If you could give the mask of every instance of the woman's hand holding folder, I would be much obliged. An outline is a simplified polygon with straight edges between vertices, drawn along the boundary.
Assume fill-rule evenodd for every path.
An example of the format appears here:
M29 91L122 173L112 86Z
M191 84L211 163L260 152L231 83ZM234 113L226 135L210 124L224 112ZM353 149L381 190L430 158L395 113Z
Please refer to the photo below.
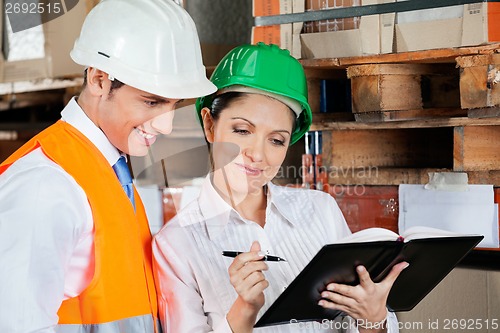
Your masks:
M325 308L336 309L344 312L356 320L360 332L366 330L370 332L384 332L387 313L386 305L388 296L393 284L404 269L410 265L406 262L402 262L392 267L390 272L380 283L374 283L365 267L361 265L356 267L360 282L357 286L352 286L343 284L331 283L326 286L326 290L321 293L323 299L319 301L319 305Z

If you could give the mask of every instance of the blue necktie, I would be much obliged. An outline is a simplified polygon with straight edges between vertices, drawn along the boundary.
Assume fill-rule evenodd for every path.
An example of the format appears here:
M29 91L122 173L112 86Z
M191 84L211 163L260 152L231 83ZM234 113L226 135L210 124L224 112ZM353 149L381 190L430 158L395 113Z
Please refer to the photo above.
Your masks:
M132 179L129 169L124 156L121 156L118 160L113 166L113 170L114 170L125 192L126 193L135 209L134 192L133 190Z

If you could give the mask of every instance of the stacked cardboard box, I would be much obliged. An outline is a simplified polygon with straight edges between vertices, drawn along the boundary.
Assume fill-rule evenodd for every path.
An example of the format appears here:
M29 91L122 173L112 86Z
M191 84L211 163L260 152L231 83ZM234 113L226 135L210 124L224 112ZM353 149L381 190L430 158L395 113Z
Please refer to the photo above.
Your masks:
M6 82L23 81L46 78L79 75L83 75L83 67L78 65L71 60L69 54L79 33L87 12L86 1L80 1L75 7L58 17L50 21L43 24L44 50L44 56L34 59L10 61L3 56L0 56L0 82ZM4 39L3 44L8 45L9 41ZM6 32L1 34L1 36L7 36ZM1 21L0 26L5 26ZM3 1L0 2L3 7Z
M477 3L399 13L397 15L397 23L395 27L396 35L396 48L397 52L413 51L431 49L480 45L493 42L500 42L500 2L490 2L486 0L477 2ZM396 0L399 2L408 0Z
M326 21L326 24L321 22L313 24L313 30L319 30L319 32L307 33L301 34L302 54L302 58L329 58L358 56L370 54L391 53L393 49L394 24L395 14L390 12L389 14L373 15L366 16L333 20ZM355 1L342 1L345 6L352 6L360 3L362 5L372 5L381 3L394 2L394 0L365 0ZM318 2L314 0L309 0L314 9L318 3L328 4L325 2ZM331 3L339 5L339 1L328 1ZM323 31L326 27L327 31Z
M263 42L269 44L275 44L284 49L288 49L293 56L300 59L301 53L300 34L304 23L300 22L298 23L291 23L278 25L253 27L251 40L252 44L256 44L258 42ZM253 0L253 17L265 16L269 16L294 13L304 11L304 0Z
M391 13L349 18L310 22L306 22L302 36L302 58L333 58L399 52L481 45L489 43L500 42L500 1L483 0L476 3L413 11L409 12ZM372 5L393 2L409 1L407 0L306 0L306 10L317 10L360 5Z

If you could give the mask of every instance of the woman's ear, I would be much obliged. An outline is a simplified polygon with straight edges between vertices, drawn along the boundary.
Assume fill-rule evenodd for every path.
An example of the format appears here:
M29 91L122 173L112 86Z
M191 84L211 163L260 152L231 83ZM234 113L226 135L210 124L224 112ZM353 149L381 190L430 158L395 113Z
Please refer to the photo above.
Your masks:
M203 123L203 127L205 135L206 138L209 143L213 143L214 141L214 126L215 124L213 119L210 113L210 109L206 107L204 107L201 111L201 115Z

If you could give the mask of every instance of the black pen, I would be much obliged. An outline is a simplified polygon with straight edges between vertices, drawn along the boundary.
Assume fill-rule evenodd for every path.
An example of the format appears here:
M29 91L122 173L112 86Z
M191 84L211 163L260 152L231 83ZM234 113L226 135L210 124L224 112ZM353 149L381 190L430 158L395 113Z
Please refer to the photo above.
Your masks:
M280 257L269 255L264 255L262 259L260 260L265 261L276 261L274 262L285 261L286 263L286 259ZM229 251L223 251L222 254L224 256L234 258L240 254L244 253L245 252Z

